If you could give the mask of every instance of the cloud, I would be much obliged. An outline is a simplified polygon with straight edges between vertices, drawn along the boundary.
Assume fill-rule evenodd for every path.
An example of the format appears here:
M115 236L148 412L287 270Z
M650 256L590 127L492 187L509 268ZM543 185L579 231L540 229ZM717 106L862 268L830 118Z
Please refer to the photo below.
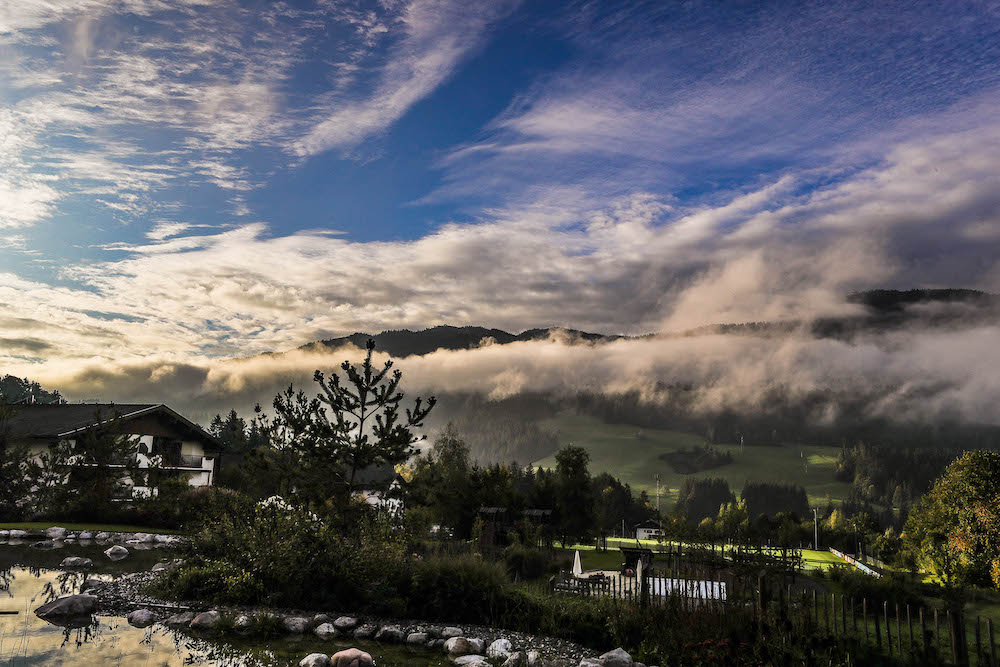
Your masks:
M969 225L997 225L999 178L990 165L1000 146L1000 132L990 124L923 137L892 147L877 164L829 179L827 171L784 177L711 204L687 205L643 192L602 204L566 191L542 192L536 201L488 211L475 223L447 224L413 241L357 241L316 229L281 236L259 221L216 232L164 224L151 231L151 242L105 246L121 258L64 266L62 288L9 276L0 293L11 315L73 326L54 333L59 343L52 361L141 358L167 354L176 360L251 354L292 348L318 338L360 331L423 327L443 323L494 326L514 330L554 325L612 333L686 329L719 322L804 319L852 312L843 299L848 292L879 286L909 288L959 285L997 290L1000 238L966 234ZM108 337L130 342L126 350L107 348Z
M519 4L519 0L506 0L479 5L471 11L468 5L450 0L413 0L405 5L396 18L404 34L390 49L387 61L379 73L374 88L369 95L359 99L333 98L306 135L292 143L291 150L299 156L307 156L333 149L346 150L355 147L368 137L382 132L402 117L413 105L426 97L450 76L462 61L483 44L490 25L508 14ZM374 35L367 21L359 26L369 43ZM376 33L392 31L380 21L371 26L377 28Z

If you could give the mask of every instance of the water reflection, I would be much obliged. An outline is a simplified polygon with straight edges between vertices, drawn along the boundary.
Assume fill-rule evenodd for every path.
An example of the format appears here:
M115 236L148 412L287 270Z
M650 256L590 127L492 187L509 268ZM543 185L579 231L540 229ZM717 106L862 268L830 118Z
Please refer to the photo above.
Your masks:
M0 663L3 667L103 665L174 667L188 666L245 667L282 667L295 664L308 653L319 652L330 654L355 644L373 655L380 667L442 667L448 663L442 654L347 640L323 640L311 635L279 640L256 640L252 638L226 641L195 637L157 624L145 629L134 628L122 617L96 616L53 622L37 617L33 611L42 604L63 595L81 592L86 579L95 575L77 571L63 571L27 564L25 554L45 558L53 554L32 550L26 544L22 551L14 553L0 545L0 585L6 593L0 596L0 610L18 611L18 615L0 615ZM101 566L114 571L101 573L102 577L119 576L126 571L119 565L104 561ZM142 564L138 569L149 570L148 564L137 560L132 565Z

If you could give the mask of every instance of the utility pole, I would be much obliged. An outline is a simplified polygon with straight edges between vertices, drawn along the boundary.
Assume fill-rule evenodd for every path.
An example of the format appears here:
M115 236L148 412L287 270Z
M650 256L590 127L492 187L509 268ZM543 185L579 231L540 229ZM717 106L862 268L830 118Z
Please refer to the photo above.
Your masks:
M658 522L659 520L659 516L660 508L659 504L660 498L660 486L659 484L660 478L659 474L656 474L656 482L657 486L656 495L656 509L658 516Z
M814 549L819 550L818 539L818 508L813 508L814 516Z

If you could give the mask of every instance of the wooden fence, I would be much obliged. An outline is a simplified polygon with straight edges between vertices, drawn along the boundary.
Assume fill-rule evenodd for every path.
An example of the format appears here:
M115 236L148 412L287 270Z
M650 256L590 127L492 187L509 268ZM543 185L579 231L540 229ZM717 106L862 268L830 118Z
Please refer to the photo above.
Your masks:
M717 571L715 579L681 579L664 595L657 582L669 579L668 572L654 568L642 583L633 575L620 574L575 578L565 573L550 580L552 593L611 598L616 603L658 607L677 605L681 609L700 611L727 621L742 618L745 623L760 623L764 618L779 621L773 626L785 628L789 641L800 641L806 637L818 637L847 646L863 647L889 657L891 662L926 665L945 664L973 667L998 667L996 638L992 619L966 619L959 609L941 609L820 592L803 584L775 585L774 579L761 576L754 581Z

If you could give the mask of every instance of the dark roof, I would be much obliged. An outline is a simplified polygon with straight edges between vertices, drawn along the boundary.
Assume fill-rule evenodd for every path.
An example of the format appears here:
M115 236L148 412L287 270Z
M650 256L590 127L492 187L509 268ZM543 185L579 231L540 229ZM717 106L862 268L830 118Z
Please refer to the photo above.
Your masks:
M162 404L48 404L46 405L25 405L17 406L16 411L9 423L11 439L32 438L48 439L66 437L94 427L98 424L98 419L105 422L117 416L125 420L156 414L166 416L184 429L215 446L220 445L219 441L199 426Z
M640 528L644 527L655 528L661 528L660 524L656 521L652 519L648 519L636 525L635 524L634 528Z
M522 515L528 517L546 517L552 514L552 509L524 509Z

